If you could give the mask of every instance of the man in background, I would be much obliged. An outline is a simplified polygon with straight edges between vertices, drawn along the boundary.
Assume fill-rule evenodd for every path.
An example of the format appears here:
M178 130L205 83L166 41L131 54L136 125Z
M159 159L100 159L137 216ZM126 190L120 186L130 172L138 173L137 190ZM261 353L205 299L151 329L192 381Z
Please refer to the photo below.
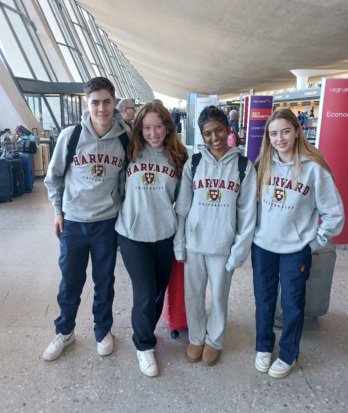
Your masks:
M116 107L120 111L123 118L125 122L129 129L128 132L130 132L132 128L132 124L134 120L136 113L135 105L133 101L129 99L124 98L119 101Z
M238 115L238 111L234 109L229 112L229 119L228 121L229 125L234 132L239 133L239 128Z

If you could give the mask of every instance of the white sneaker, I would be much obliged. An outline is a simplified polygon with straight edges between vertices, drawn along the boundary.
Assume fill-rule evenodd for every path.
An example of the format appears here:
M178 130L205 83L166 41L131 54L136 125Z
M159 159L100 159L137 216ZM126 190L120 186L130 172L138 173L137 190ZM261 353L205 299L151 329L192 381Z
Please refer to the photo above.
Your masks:
M42 356L44 360L48 361L52 361L58 358L63 353L64 349L75 341L75 337L74 332L73 330L70 334L66 335L60 334L62 333L57 334L53 340L48 346L44 352Z
M296 360L290 365L286 363L279 358L278 359L274 361L274 362L268 371L268 373L271 377L280 379L285 377L288 376L291 371L295 366L296 364Z
M110 331L106 335L101 342L97 342L97 351L100 356L105 356L110 355L113 351L113 337Z
M268 352L257 352L257 354L255 360L255 368L260 372L265 373L269 370L271 363L271 359L272 353Z
M154 349L150 349L150 350L141 351L137 350L137 356L139 364L139 368L142 373L149 377L154 377L158 375L158 368L154 355Z

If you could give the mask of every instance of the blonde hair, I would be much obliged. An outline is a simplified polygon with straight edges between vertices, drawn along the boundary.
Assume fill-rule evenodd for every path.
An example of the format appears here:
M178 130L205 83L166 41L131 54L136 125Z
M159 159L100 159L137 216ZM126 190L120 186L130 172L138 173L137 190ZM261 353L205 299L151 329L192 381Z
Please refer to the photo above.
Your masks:
M143 150L146 143L142 133L143 118L149 113L156 113L161 119L167 131L167 134L163 142L163 151L169 162L173 166L176 176L180 179L182 172L183 166L188 157L186 149L177 136L174 122L170 113L163 105L163 104L157 101L153 101L144 105L137 114L132 127L132 137L129 145L128 154L129 161L135 162L137 157L141 156Z
M289 109L282 109L274 112L268 119L265 126L265 130L260 152L256 162L257 163L258 179L258 195L261 195L263 185L267 184L271 175L273 154L275 150L271 144L269 133L269 127L270 123L277 119L283 119L291 123L295 128L297 135L293 149L293 158L294 162L293 177L298 177L301 172L301 167L300 156L302 155L317 163L332 175L332 171L320 152L311 144L307 140L304 135L303 130L295 114Z

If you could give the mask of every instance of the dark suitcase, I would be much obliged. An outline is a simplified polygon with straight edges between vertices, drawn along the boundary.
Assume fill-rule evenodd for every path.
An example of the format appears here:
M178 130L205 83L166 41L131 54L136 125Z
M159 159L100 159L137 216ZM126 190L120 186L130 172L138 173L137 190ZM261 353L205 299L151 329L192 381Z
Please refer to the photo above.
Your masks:
M32 159L30 154L22 154L21 157L23 165L24 179L24 191L27 192L32 192L34 184L34 177L33 172Z
M184 297L184 264L177 262L174 258L170 281L166 292L162 314L162 317L169 327L171 331L171 336L176 339L179 335L178 329L187 328L186 311Z
M12 167L12 163L6 159L0 159L0 201L2 202L7 201L11 201L11 200L13 193L13 180Z
M328 242L327 246L312 254L312 265L310 274L306 286L305 318L316 318L326 314L329 308L331 288L336 259L336 247L332 242ZM280 299L280 287L279 289L276 309L275 324L278 327L282 326L282 313Z
M20 196L24 194L24 178L23 163L22 159L18 158L13 158L9 161L12 163L13 181L13 196L15 197Z

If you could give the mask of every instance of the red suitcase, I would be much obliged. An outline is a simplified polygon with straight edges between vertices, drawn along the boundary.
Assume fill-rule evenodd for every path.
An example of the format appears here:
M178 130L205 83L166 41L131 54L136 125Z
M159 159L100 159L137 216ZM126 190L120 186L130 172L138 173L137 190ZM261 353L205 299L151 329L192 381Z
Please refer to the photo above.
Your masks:
M165 296L164 304L162 313L162 317L169 327L171 331L171 336L176 339L179 335L178 329L187 328L186 312L184 298L184 264L177 262L174 258L173 263L171 277Z

